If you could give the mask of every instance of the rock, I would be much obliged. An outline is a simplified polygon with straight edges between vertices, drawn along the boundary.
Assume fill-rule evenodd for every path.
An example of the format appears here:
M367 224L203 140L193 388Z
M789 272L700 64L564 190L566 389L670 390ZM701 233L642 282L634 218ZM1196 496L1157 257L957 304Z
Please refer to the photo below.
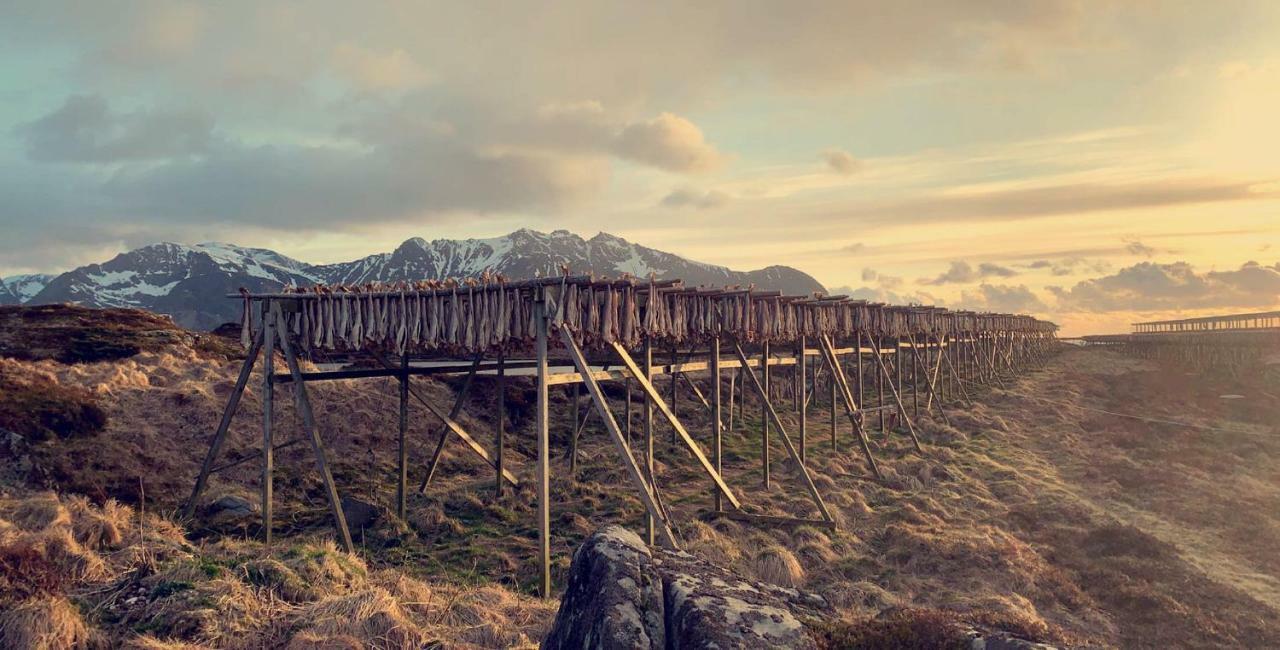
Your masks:
M710 648L777 647L811 648L815 645L796 615L817 615L826 604L821 597L796 590L748 581L727 570L683 552L647 547L635 534L613 524L596 532L575 552L568 583L556 621L542 646L549 648Z
M356 530L373 527L381 517L381 508L374 504L349 496L342 496L341 503L349 529Z
M1014 636L1006 632L991 633L984 636L974 631L970 636L970 650L1056 650L1055 646L1031 641Z
M663 616L663 585L649 549L639 537L619 526L610 525L590 536L575 552L565 593L551 632L542 645L547 648L666 648L665 623Z
M246 498L236 495L226 495L212 502L207 509L208 520L211 525L218 526L245 523L256 516L259 511L259 506Z

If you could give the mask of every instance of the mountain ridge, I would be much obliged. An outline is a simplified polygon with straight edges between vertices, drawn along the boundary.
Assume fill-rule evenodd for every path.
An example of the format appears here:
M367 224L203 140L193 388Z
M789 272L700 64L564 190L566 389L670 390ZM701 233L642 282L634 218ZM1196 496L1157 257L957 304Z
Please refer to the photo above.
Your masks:
M58 275L43 277L36 292L32 281L24 283L25 299L7 281L0 282L0 304L39 304L69 302L95 307L136 307L170 315L181 325L195 329L209 329L236 318L239 306L221 296L243 287L251 291L272 291L288 285L360 284L406 280L473 277L488 272L518 278L557 274L565 265L574 272L610 276L629 274L639 277L680 278L690 285L750 285L796 294L826 291L812 276L791 267L774 266L748 271L735 271L727 267L700 262L637 244L603 231L588 239L563 229L547 233L525 228L493 238L439 239L409 238L390 252L377 253L346 262L315 265L297 260L268 249L213 242L190 245L162 242L126 251L105 262L82 266Z

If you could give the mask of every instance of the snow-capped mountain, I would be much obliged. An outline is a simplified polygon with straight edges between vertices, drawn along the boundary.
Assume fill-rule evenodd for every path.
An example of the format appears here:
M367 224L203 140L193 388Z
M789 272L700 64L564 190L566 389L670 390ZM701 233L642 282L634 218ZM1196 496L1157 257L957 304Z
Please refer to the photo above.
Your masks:
M475 276L488 271L516 279L558 273L563 264L573 272L616 277L626 272L639 277L680 278L690 285L748 285L798 294L825 290L813 277L790 267L774 266L746 273L698 262L635 244L603 232L587 240L562 229L548 234L524 229L497 238L426 241L418 237L406 241L393 252L373 255L350 262L312 266L268 250L213 243L190 246L168 243L156 244L120 254L108 262L81 267L52 279L44 288L21 303L75 302L91 306L138 307L172 315L179 324L192 328L207 329L238 318L239 304L222 296L243 287L253 291L273 290L289 284L304 286L317 283L360 283Z
M39 293L55 276L51 274L26 274L12 276L0 279L0 305L25 303Z
M788 267L776 266L749 272L734 271L725 267L692 261L675 255L638 245L604 232L587 240L564 229L546 233L523 229L501 237L459 240L440 239L428 242L420 238L409 239L393 252L369 256L352 262L315 267L329 282L359 284L373 281L474 276L488 270L513 278L526 278L538 275L558 275L561 265L567 265L573 273L593 273L597 275L616 277L624 273L646 278L652 271L660 278L679 278L689 285L754 284L791 293L806 293L823 290L822 285L808 275Z
M209 243L192 246L161 242L123 253L104 263L84 266L58 276L27 302L32 304L70 302L97 307L137 307L171 315L178 323L191 328L207 329L236 318L236 305L222 296L243 286L252 291L272 290L288 284L308 285L322 280L309 272L310 266L269 250L239 247L227 244Z

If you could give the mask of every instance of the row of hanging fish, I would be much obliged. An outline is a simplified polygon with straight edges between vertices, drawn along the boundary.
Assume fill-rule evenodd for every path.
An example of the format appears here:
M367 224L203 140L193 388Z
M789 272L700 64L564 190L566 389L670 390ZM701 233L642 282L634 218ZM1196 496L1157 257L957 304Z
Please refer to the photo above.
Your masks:
M537 332L535 302L540 292L551 329L569 331L578 343L591 348L616 342L633 349L648 339L660 345L695 343L721 333L743 342L784 341L827 335L838 338L864 333L873 336L939 335L958 332L1009 331L1049 334L1054 325L1025 316L953 312L936 308L900 307L843 299L786 296L742 290L694 290L643 282L571 281L511 284L500 281L321 287L295 291L274 300L296 302L297 308L280 310L287 328L306 349L351 350L376 347L401 353L407 350L437 350L477 352L532 342ZM242 327L242 341L247 347L254 336L254 300L245 294Z

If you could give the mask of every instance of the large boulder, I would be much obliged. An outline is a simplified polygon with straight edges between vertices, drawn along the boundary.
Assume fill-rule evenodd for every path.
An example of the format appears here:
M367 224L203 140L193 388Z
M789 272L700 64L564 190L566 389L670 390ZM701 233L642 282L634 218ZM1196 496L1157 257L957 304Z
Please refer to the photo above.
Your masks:
M647 547L637 535L613 524L594 533L576 550L562 603L552 629L542 645L546 648L749 648L768 647L811 648L815 645L796 615L817 615L826 604L820 597L795 590L748 581L727 570L683 552Z

